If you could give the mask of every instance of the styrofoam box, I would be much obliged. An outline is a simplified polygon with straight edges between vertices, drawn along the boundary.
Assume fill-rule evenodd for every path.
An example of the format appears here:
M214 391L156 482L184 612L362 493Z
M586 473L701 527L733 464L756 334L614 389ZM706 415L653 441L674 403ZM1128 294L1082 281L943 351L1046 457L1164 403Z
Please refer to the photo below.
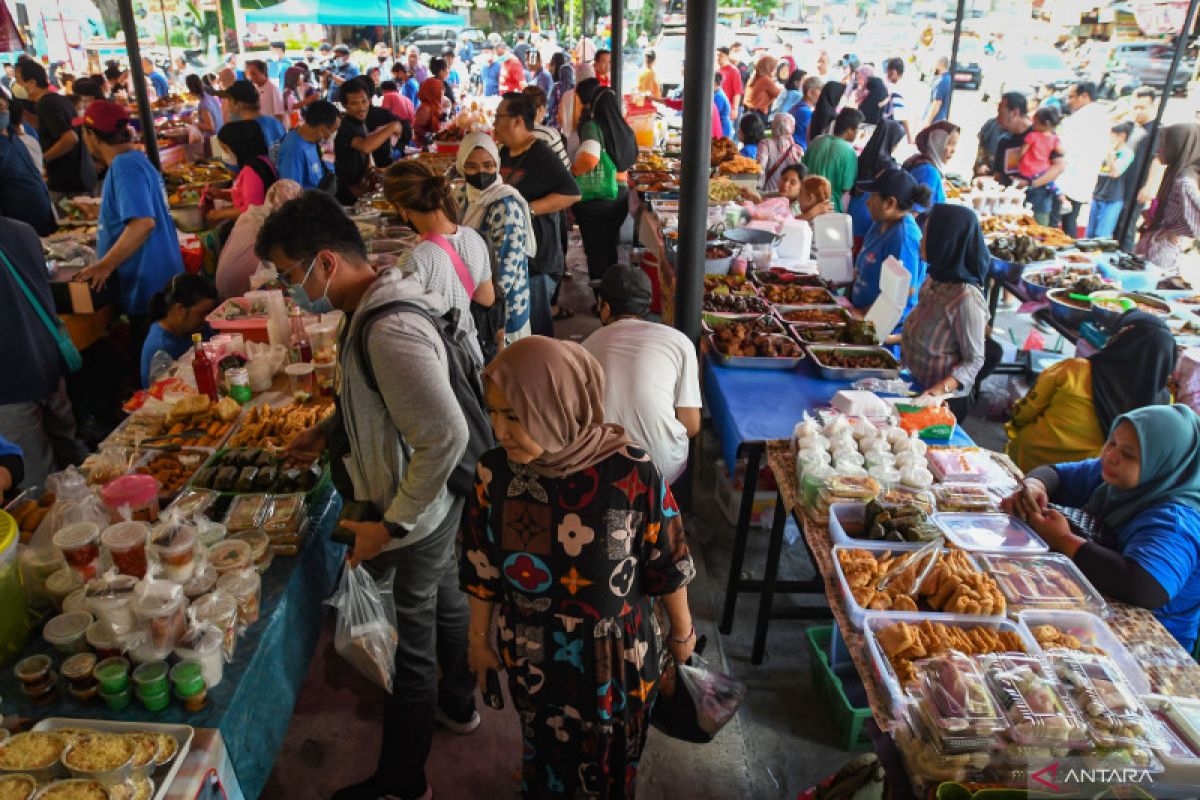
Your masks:
M877 342L882 343L892 332L900 320L907 302L912 276L896 258L890 255L881 265L880 284L880 294L865 316L866 320L874 325Z
M918 549L928 543L916 542L881 542L872 540L851 538L848 531L861 531L865 526L865 503L835 503L830 506L829 525L830 536L834 545L844 545L854 547L862 545L887 545L895 551L910 551Z
M842 284L849 283L853 277L853 266L851 250L821 250L817 256L818 274L825 280L835 284Z
M812 222L814 236L813 240L814 246L819 252L842 250L850 251L853 247L853 225L852 218L847 214L831 212L816 217Z
M871 552L878 558L880 554L891 553L902 557L909 555L913 552L911 548L907 550L882 542L860 542L852 545L834 545L833 550L833 564L845 607L852 625L857 629L862 629L865 617L868 613L891 617L898 617L913 612L890 611L886 610L870 611L860 606L852 594L837 554L842 550L861 549ZM949 616L976 621L999 620L1005 619L1004 613L989 616L975 615L953 615L930 611L927 615L931 620L942 621ZM978 563L968 553L968 557L978 570ZM922 564L928 563L923 559Z
M1087 611L1044 609L1025 609L1015 616L1032 632L1034 628L1041 625L1051 625L1080 639L1084 645L1094 646L1104 650L1121 671L1132 688L1139 694L1149 693L1151 688L1148 678L1136 659L1102 619Z

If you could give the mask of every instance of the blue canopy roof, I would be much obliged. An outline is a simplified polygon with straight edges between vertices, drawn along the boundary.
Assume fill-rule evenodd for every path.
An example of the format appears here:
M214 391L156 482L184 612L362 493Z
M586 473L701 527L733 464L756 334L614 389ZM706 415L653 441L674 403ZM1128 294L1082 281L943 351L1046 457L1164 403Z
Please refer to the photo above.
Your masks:
M246 22L253 23L348 25L388 25L387 0L284 0L286 1L269 7L245 11ZM431 25L461 26L466 24L463 15L442 12L413 0L390 0L392 25L399 27Z

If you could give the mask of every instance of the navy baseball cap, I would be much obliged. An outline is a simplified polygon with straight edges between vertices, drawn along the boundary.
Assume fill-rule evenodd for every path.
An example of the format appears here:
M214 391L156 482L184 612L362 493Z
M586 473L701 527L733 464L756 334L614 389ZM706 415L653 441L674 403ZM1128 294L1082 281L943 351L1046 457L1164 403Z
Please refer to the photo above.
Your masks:
M616 314L621 315L631 314L644 315L649 309L652 299L652 288L649 278L639 267L627 264L618 264L610 267L605 271L596 288L600 297L608 303Z
M865 193L877 193L896 198L911 204L915 204L913 196L920 185L907 171L898 167L893 167L882 172L873 179L863 180L855 182L855 189Z

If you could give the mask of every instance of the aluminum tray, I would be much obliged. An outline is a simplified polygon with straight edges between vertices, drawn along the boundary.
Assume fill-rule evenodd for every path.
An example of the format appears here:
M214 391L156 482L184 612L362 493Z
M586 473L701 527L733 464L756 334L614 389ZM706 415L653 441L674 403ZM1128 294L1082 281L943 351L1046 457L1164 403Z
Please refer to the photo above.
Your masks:
M832 293L827 289L823 287L797 286L796 288L806 291L818 293L818 299L812 302L796 304L788 303L778 303L776 307L783 308L793 309L808 305L816 305L827 306L836 305L835 299ZM764 287L759 289L759 295L769 302L772 302L767 295L768 290ZM783 288L791 288L790 286L779 284L771 284L771 286Z
M828 288L827 283L816 274L795 273L781 268L773 268L768 270L751 270L749 274L752 280L760 286L768 284L783 285L796 285L817 288ZM784 273L795 276L786 282L775 277Z
M771 329L767 332L783 335L788 335L787 327L776 317L770 314L753 314L726 316L719 316L707 311L702 317L702 332L707 335L736 322L746 323L761 320Z
M821 377L829 381L849 382L872 377L889 379L899 377L900 367L895 358L887 349L876 346L838 345L808 345L807 350ZM849 368L828 366L821 362L821 353L840 352L852 355L879 355L884 357L891 363L896 364L895 368Z
M793 369L806 357L803 351L796 357L762 357L732 356L726 355L717 350L715 342L710 334L708 341L711 355L723 366L734 368L769 370L788 370ZM785 334L773 334L794 343L793 339Z
M786 325L794 327L813 327L817 328L834 327L838 325L848 325L851 320L850 313L840 305L832 303L828 304L809 304L797 305L777 304L772 306L775 312ZM844 321L840 323L788 320L785 314L801 310L816 310L837 312Z
M43 719L32 728L36 731L52 731L64 728L83 728L107 733L124 734L141 731L168 734L176 739L178 746L176 754L169 765L155 769L151 776L155 783L155 792L151 800L163 800L167 794L189 752L195 729L189 725L157 723L128 722L97 719L77 719L52 717Z

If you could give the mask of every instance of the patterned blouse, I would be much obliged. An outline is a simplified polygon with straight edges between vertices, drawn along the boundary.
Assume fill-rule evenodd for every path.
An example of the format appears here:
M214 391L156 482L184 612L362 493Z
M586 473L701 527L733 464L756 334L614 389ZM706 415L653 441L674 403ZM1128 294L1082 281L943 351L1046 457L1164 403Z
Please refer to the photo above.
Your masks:
M919 300L905 321L902 333L902 356L913 377L922 388L927 388L948 377L953 377L964 388L971 387L984 362L988 312L982 293L977 287L961 283L945 283L929 280L921 288Z
M671 593L689 583L695 574L676 502L645 451L630 446L584 471L559 479L540 478L527 467L511 463L501 448L484 453L477 468L476 497L470 498L463 518L460 575L461 588L478 599L499 603L499 650L510 680L536 703L563 707L563 712L586 723L626 722L643 712L660 675L661 637L650 598Z
M530 334L530 299L528 277L528 258L526 254L526 229L521 205L515 198L505 197L495 203L488 209L480 232L488 244L493 271L504 294L505 306L505 343L509 344ZM464 214L468 205L464 189L457 198Z
M1200 238L1200 187L1194 179L1179 176L1163 207L1156 210L1157 217L1154 221L1155 228L1143 236L1135 249L1138 254L1147 257L1151 262L1170 273L1177 273L1179 258L1183 251L1177 241L1179 237Z

